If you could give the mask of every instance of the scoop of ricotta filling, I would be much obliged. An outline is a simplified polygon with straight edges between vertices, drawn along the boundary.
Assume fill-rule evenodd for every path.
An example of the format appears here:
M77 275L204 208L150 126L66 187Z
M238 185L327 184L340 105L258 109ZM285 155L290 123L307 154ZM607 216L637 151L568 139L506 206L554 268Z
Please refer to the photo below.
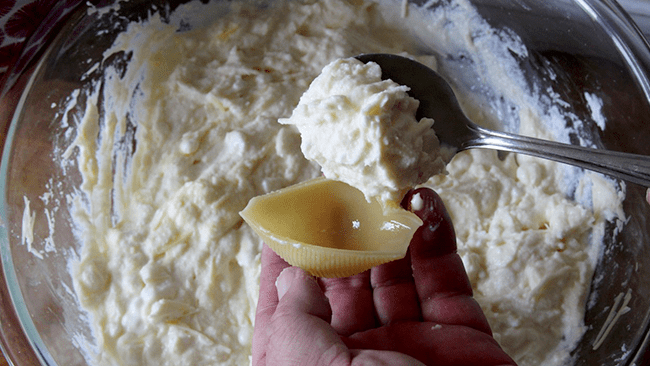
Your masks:
M283 124L294 124L298 129L302 137L301 148L304 156L320 165L325 177L344 182L361 190L368 201L376 199L385 207L398 206L402 198L409 189L427 181L430 177L445 171L445 162L440 150L440 144L432 127L434 121L429 118L416 119L416 112L420 102L407 94L409 88L389 80L383 80L380 66L374 62L364 63L354 58L337 59L326 66L302 96L290 118L278 120Z

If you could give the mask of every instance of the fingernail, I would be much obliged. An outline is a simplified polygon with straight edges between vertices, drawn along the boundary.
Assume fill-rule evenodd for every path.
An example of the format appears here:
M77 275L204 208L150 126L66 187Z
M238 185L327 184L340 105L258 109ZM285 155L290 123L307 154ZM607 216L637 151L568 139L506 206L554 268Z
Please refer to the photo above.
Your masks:
M428 188L418 188L408 193L402 202L402 207L415 213L424 223L416 232L411 243L411 249L420 254L426 253L427 256L438 256L455 252L456 250L456 244L455 235L452 222L441 198L436 192Z
M291 267L287 267L281 272L277 278L275 283L278 294L278 299L281 299L288 291L293 281L294 277L294 271L291 270Z
M409 192L404 198L401 204L403 208L413 212L421 218L426 223L436 225L445 218L448 214L444 205L441 199L435 191L427 188L419 188Z

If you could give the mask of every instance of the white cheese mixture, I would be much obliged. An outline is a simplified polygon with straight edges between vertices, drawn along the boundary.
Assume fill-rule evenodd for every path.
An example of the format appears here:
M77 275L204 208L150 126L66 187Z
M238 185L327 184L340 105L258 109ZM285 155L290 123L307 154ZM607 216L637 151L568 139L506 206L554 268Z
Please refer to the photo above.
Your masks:
M588 285L591 279L598 253L596 244L590 246L593 229L606 221L603 211L593 211L565 198L561 189L564 184L555 164L530 157L509 155L502 163L495 152L471 151L460 155L448 166L449 176L435 176L430 183L443 198L455 226L460 254L474 288L474 296L481 305L495 331L495 337L520 365L551 365L564 364L586 328L579 319L583 319ZM616 191L610 184L606 190Z
M378 199L385 207L398 205L409 189L428 180L433 175L444 171L445 162L440 154L439 142L432 128L434 121L428 117L417 121L415 115L420 102L407 94L408 87L396 83L391 80L381 80L382 71L376 63L365 64L353 58L335 60L327 65L302 96L298 105L289 119L280 119L279 123L296 125L301 135L301 149L306 158L319 164L325 177L344 182L362 191L368 201Z
M512 54L525 55L525 49L507 34L491 29L464 0L455 1L421 12L413 6L405 13L401 1L390 2L392 12L372 1L305 0L261 6L230 2L203 4L198 1L179 7L168 23L155 14L145 21L131 24L104 55L103 75L83 98L70 97L84 106L83 119L68 122L77 137L62 159L75 159L83 180L72 206L81 246L79 258L72 258L75 290L90 319L94 342L84 345L93 364L156 365L247 365L258 292L260 241L238 216L250 198L320 175L318 167L301 156L299 135L294 126L278 124L279 118L288 118L308 86L329 62L363 53L417 53L430 45L443 55L461 54L475 69L463 66L461 75L482 81L481 93L488 92L490 101L513 103L517 106L508 125L520 125L523 132L545 136L543 126L553 124L535 103L541 100L528 91ZM617 201L582 207L563 194L563 170L556 164L510 155L503 163L493 152L478 151L460 154L448 165L449 176L435 178L431 183L441 194L454 218L461 252L479 300L501 345L521 366L562 364L583 330L584 301L599 248L589 240L590 232L598 244L599 232L590 230L604 223L606 207L617 207ZM467 103L478 123L490 123L489 116L505 109L488 103L475 105L471 96ZM197 21L188 31L188 13Z

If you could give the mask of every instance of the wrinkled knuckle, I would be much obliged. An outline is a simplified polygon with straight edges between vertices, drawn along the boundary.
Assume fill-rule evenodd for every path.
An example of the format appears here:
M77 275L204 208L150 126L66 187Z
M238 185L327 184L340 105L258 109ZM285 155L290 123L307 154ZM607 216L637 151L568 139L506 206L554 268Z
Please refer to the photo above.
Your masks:
M350 354L347 348L343 343L337 343L332 345L326 350L322 353L318 362L317 365L322 366L349 366L351 361L350 360Z

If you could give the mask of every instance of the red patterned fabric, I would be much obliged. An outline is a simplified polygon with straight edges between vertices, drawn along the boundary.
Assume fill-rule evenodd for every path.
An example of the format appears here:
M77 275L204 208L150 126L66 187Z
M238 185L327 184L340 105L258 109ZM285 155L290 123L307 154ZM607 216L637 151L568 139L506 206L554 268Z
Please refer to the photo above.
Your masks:
M43 47L48 38L61 22L81 0L0 0L0 93L3 91L7 82L13 82L9 75L20 73Z

